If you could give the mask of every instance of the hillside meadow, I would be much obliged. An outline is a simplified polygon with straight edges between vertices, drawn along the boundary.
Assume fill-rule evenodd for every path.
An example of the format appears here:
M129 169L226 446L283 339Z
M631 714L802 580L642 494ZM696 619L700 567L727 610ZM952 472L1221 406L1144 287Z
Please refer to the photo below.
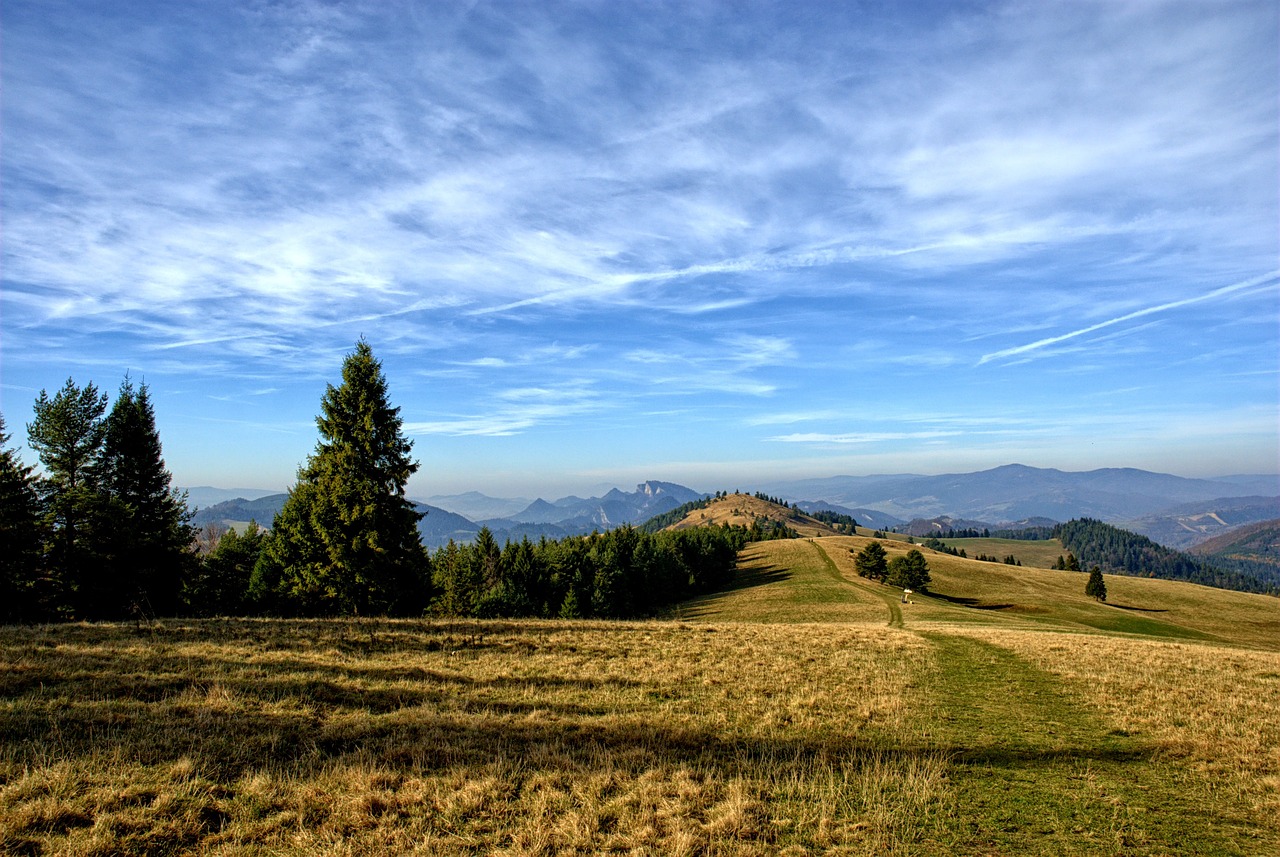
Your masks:
M758 543L745 549L734 588L681 605L664 621L216 620L0 628L0 851L17 854L457 854L550 855L605 854L1271 854L1280 847L1280 601L1166 581L1108 577L1109 604L1086 599L1083 574L963 560L927 551L935 595L911 597L853 575L852 554L867 538L826 536Z

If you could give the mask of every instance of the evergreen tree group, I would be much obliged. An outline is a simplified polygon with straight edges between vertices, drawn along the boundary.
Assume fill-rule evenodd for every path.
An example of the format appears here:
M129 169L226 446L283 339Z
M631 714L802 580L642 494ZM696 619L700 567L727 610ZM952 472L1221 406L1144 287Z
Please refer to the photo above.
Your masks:
M1057 525L1052 532L1052 537L1059 539L1082 562L1099 565L1105 572L1191 582L1249 592L1273 592L1275 587L1264 580L1210 565L1188 555L1160 545L1147 538L1096 520L1084 518Z
M879 541L873 541L854 553L855 568L860 576L901 588L919 591L926 591L931 581L927 560L919 549L911 549L904 555L888 559L887 553Z
M81 388L70 378L53 397L42 389L34 405L34 419L27 425L28 441L44 468L39 477L7 447L0 458L0 552L3 570L4 617L13 621L77 618L108 619L171 614L181 609L183 581L196 562L192 544L194 533L184 496L172 490L165 465L147 385L136 388L127 376L109 412L107 396L90 383ZM10 439L0 418L0 446Z
M0 622L141 618L166 615L419 615L615 617L652 615L668 604L723 585L732 578L738 552L748 541L795 537L794 530L774 521L650 533L627 526L604 534L498 545L488 528L471 544L450 544L430 556L419 539L419 514L405 496L407 480L418 469L397 408L390 404L387 381L367 342L361 340L343 362L341 384L327 386L316 422L320 437L269 531L252 522L242 529L196 535L184 497L170 487L148 388L125 379L113 404L90 383L80 387L71 379L53 396L41 390L28 431L28 445L39 455L42 473L18 459L0 416Z
M889 562L885 582L890 585L905 589L910 589L918 591L926 591L931 581L927 561L921 552L913 548L904 555L896 557Z
M953 546L949 546L935 536L924 540L921 544L922 546L941 553L945 553L960 558L967 558L967 552L962 548L958 549Z
M721 587L732 579L738 551L750 540L749 530L738 526L705 527L650 533L626 525L608 532L550 540L510 542L500 548L486 527L471 544L448 543L432 556L433 581L436 592L431 611L440 615L476 617L586 617L619 618L654 615L667 605Z

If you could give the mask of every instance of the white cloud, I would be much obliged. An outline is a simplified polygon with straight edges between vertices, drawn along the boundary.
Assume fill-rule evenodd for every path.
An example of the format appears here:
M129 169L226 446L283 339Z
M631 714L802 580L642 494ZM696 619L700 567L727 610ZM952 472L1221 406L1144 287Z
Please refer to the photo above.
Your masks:
M408 435L488 436L493 437L513 436L547 423L559 423L601 410L605 405L597 392L587 385L571 385L564 387L534 387L507 389L494 397L489 408L484 412L429 421L405 421L404 430Z
M993 360L1017 356L1115 325L1147 316L1211 300L1245 290L1256 289L1262 286L1274 286L1280 277L1280 271L1274 271L1259 277L1255 277L1215 289L1203 294L1140 309L1069 332L1023 345L985 354L978 363L983 364Z
M1275 358L1274 296L1278 253L1276 8L1270 3L1216 3L1213 14L1180 2L1054 4L996 1L931 9L832 7L816 18L762 8L621 6L606 19L579 5L339 6L66 7L56 15L18 5L6 18L3 288L5 374L38 389L47 364L173 371L176 386L196 390L234 377L268 389L330 375L355 336L367 334L430 402L421 432L461 435L529 434L566 416L598 417L605 401L644 413L688 408L691 420L815 427L786 440L854 447L948 440L946 423L880 424L852 433L842 372L858 377L857 402L883 415L910 389L986 402L991 362L1038 407L1124 386L1154 366L1182 365L1196 383L1146 385L1172 411L1200 405L1175 394L1208 387L1208 360L1241 398L1275 395L1242 369ZM1200 317L1238 350L1226 355L1210 336L1191 345ZM721 38L729 18L744 41ZM763 402L780 412L751 417Z
M827 444L869 444L893 441L912 440L916 441L959 436L964 432L954 431L933 430L933 431L829 433L808 432L770 437L770 441L788 443Z

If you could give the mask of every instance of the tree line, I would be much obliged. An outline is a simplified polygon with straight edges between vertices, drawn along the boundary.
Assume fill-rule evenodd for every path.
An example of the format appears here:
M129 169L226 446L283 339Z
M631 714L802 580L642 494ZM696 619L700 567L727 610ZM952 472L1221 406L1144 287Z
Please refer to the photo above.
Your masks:
M858 524L853 516L827 509L820 509L807 513L811 517L831 527L838 532L843 532L849 534L856 534Z
M1059 539L1078 559L1078 564L1099 565L1104 572L1191 582L1221 588L1260 593L1275 593L1278 589L1268 582L1235 571L1218 568L1156 543L1147 538L1093 519L1083 518L1054 526L1050 537Z
M643 532L632 527L561 540L522 541L499 547L486 527L473 544L450 544L431 555L421 543L417 527L421 515L405 497L406 480L418 469L380 365L363 339L343 363L341 385L327 385L316 422L320 438L269 530L252 522L241 531L229 531L200 553L185 496L171 488L147 386L125 379L113 404L90 383L80 387L71 379L53 396L41 390L26 433L44 469L41 475L20 460L0 419L0 622L105 619L175 615L410 615L615 617L651 615L668 604L720 586L731 580L739 549L750 540L794 536L785 526L711 527L669 532Z
M122 618L144 614L175 614L183 607L183 582L197 563L186 498L170 488L171 477L164 464L148 387L125 378L113 403L91 383L80 388L71 378L52 396L42 389L34 405L34 418L27 426L28 444L43 464L42 476L19 459L0 415L0 619L7 621Z

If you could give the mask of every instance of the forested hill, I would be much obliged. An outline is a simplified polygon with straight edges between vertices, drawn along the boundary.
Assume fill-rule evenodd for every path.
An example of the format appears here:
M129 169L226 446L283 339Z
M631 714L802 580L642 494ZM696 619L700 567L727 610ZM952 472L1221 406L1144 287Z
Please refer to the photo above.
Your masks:
M1227 534L1213 538L1194 547L1189 551L1214 565L1255 577L1280 587L1280 520L1269 520L1246 526Z
M1060 524L1050 534L1061 541L1065 548L1075 555L1083 568L1098 565L1105 572L1183 581L1241 591L1272 594L1280 592L1280 581L1262 578L1214 566L1160 545L1147 538L1093 519L1083 518Z

